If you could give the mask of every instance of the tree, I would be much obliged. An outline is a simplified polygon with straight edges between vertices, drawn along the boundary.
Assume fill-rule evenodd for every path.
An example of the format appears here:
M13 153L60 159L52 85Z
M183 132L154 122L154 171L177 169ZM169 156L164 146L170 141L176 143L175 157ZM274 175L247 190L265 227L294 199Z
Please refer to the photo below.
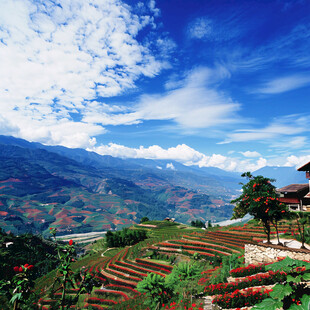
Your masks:
M142 220L141 218L140 223L148 222L149 220L149 218L145 216L146 217L142 217Z
M201 228L205 228L205 223L200 220L195 220L197 221L191 221L191 226Z
M295 212L291 212L290 217L291 218L295 219L297 224L298 230L299 232L302 245L301 248L304 249L306 248L304 244L305 244L305 229L310 223L310 214L306 212L301 211L297 211Z
M172 272L165 278L167 289L177 295L181 298L191 298L192 300L192 295L198 293L197 288L198 290L197 280L201 275L202 267L196 263L182 262L173 268Z
M159 309L159 305L164 302L168 299L165 282L165 278L161 276L158 274L153 273L149 273L143 280L139 282L137 286L137 290L142 293L144 293L150 296L151 296L151 301L152 305L151 305L153 309Z
M263 225L267 238L267 243L270 243L271 224L275 227L277 233L278 243L280 243L278 232L278 222L287 215L288 211L286 205L280 202L275 186L271 184L274 180L260 176L252 176L250 172L246 172L240 176L247 178L248 182L242 186L242 194L230 203L236 203L232 219L240 218L244 216L248 213L256 219L259 219Z

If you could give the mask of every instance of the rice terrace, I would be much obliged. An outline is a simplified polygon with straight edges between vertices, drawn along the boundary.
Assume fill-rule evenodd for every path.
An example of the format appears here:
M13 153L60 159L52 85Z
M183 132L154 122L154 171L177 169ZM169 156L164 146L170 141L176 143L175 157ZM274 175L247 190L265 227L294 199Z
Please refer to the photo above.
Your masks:
M310 0L0 0L0 310L241 310L310 310Z

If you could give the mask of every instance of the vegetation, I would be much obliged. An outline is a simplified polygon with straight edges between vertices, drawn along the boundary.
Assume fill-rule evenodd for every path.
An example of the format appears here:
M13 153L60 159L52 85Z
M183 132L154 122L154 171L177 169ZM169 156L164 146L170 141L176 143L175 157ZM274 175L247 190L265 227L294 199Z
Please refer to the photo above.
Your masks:
M123 230L115 232L108 231L106 234L106 238L107 246L110 247L122 247L128 245L132 245L137 243L140 241L142 241L147 238L147 231L145 230L131 230L127 228L124 228Z
M20 266L28 263L36 267L32 271L33 280L45 274L54 269L58 264L56 247L53 243L40 237L35 235L27 234L16 236L12 234L6 234L0 227L0 279L7 280L11 279L15 274L13 267L16 266Z
M186 309L201 310L204 306L202 296L215 295L213 303L226 308L254 306L267 309L305 307L309 304L308 297L309 289L304 283L310 280L308 263L290 260L286 260L268 265L244 265L244 244L264 239L267 230L267 239L270 240L272 235L297 236L307 241L308 218L297 213L289 217L291 222L281 220L287 212L286 207L280 204L269 179L245 174L249 181L244 186L244 193L236 200L235 217L249 211L254 217L248 224L226 227L207 227L204 231L198 228L203 222L195 219L192 226L166 221L149 220L146 216L140 221L149 225L136 225L116 232L108 231L105 238L86 245L87 254L77 257L76 246L73 241L61 242L56 240L56 228L49 229L54 240L47 240L29 235L17 237L1 232L1 258L5 259L6 269L11 271L0 284L1 302L5 310L13 308L25 310L32 309L68 309L73 306L77 309L95 309L134 310ZM11 259L18 249L15 245L23 246L20 260ZM263 285L275 285L274 292L270 289L252 287ZM41 241L27 249L27 244L37 239ZM45 263L52 267L43 270L37 267ZM227 282L230 276L241 278L235 282ZM133 186L129 183L119 182L119 186ZM40 251L45 254L49 250L48 255L36 255ZM8 240L13 240L13 244L6 246ZM79 197L76 204L81 205ZM0 271L5 275L5 268ZM45 274L53 268L52 272ZM34 277L43 276L38 279Z
M280 308L293 310L296 309L309 309L310 303L310 289L307 285L306 281L310 281L310 263L305 262L296 260L287 257L281 261L265 267L271 271L280 270L285 272L287 276L284 282L275 286L270 294L270 298L265 299L263 302L255 306L254 309L266 309L275 310Z
M290 214L290 218L295 220L296 221L299 233L299 238L302 244L301 248L305 249L306 248L305 245L306 240L310 240L310 233L309 229L310 223L310 214L305 212L299 211L295 211L297 212L291 212Z
M279 244L278 222L285 217L288 212L288 210L285 204L279 202L278 194L276 192L276 188L270 183L274 180L260 176L253 177L249 171L241 175L249 180L248 182L242 186L242 194L236 199L230 202L236 203L236 207L234 209L233 218L241 218L248 213L262 222L267 238L267 243L270 243L271 224L275 227L277 234L278 242Z
M191 224L191 226L201 228L205 228L205 223L200 220L195 220L197 221L192 221Z

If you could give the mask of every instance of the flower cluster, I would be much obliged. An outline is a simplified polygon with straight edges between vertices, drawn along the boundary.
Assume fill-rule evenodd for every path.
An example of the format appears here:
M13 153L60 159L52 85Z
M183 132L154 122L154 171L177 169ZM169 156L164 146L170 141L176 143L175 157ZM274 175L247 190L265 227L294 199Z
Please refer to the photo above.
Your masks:
M262 264L257 265L251 264L246 267L241 267L233 269L230 272L231 276L236 277L244 277L250 275L256 274L261 272L265 272L265 266Z
M240 281L224 283L212 284L205 287L204 292L210 295L220 294L226 292L232 292L238 289L242 289L255 286L270 285L278 282L281 283L285 281L287 274L282 271L273 272L269 270L267 274L259 274L252 276L248 276L241 280Z
M223 295L219 295L214 298L212 302L214 304L216 304L223 308L234 308L238 307L251 306L255 304L259 303L264 299L268 297L270 292L273 290L271 289L267 289L255 290L251 288L249 289L248 289L243 292L239 290L238 289L231 293L226 293Z
M33 269L35 267L32 265L26 264L23 266L17 266L13 267L14 272L19 273L23 272L24 271L29 270L29 271Z
M203 310L203 303L200 303L199 305L195 303L191 303L183 302L183 300L182 299L179 303L173 302L166 304L162 304L162 308L164 309L171 310L180 309L182 306L182 309L189 310Z

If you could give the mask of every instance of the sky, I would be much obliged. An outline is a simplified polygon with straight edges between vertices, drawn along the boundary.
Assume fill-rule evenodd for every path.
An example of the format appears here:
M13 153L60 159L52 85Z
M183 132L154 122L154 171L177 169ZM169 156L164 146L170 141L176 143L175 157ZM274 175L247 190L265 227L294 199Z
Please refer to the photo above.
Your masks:
M71 148L83 148L101 154L124 158L142 158L175 160L187 165L196 165L200 167L216 167L230 171L253 171L265 166L300 166L310 160L310 1L306 0L149 0L145 1L123 0L0 0L0 134L13 136L50 145L61 145Z

